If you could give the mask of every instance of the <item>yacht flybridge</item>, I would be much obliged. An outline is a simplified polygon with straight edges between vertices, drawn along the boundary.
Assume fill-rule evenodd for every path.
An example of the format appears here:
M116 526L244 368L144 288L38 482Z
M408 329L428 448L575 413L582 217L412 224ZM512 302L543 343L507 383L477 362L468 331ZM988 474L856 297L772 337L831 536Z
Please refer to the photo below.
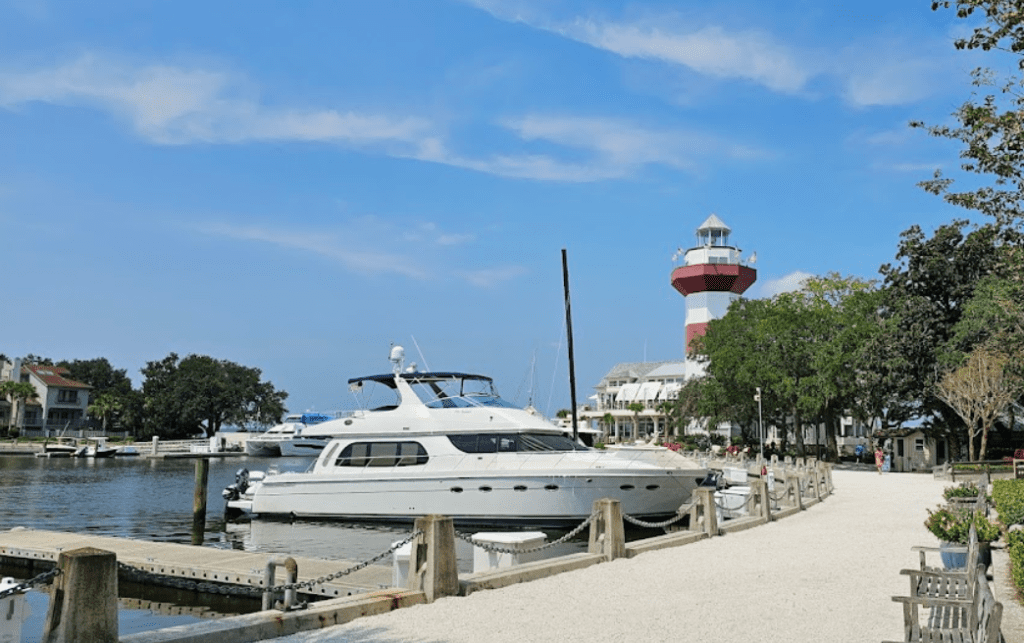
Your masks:
M417 372L414 365L403 371L403 350L395 346L391 352L392 373L350 379L350 387L364 401L364 409L317 425L318 432L334 436L307 472L269 473L240 471L237 482L224 490L228 508L257 514L371 520L408 521L426 514L443 514L463 523L500 524L516 522L560 525L589 517L595 499L619 499L625 514L646 519L674 514L708 473L706 469L669 450L594 450L563 436L563 429L500 398L490 377L456 372Z

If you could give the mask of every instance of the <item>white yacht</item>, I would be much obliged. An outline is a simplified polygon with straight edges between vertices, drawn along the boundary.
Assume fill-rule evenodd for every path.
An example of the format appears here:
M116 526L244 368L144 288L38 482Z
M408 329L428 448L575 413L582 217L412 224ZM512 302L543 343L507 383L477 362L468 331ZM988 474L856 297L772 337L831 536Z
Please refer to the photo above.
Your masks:
M267 457L286 455L299 455L290 451L290 446L293 440L302 433L304 428L329 420L331 416L313 413L304 413L300 414L290 414L286 416L283 422L261 433L250 434L245 441L245 450L247 455Z
M606 451L587 448L562 435L563 429L500 398L490 377L463 373L402 371L402 347L392 349L393 373L350 379L350 388L373 401L349 416L323 422L317 430L336 435L306 472L239 472L238 481L224 490L228 508L262 515L408 521L429 513L449 516L462 523L501 524L507 523L564 524L581 521L591 514L594 501L604 498L619 499L625 514L644 519L673 515L708 473L706 468L667 449Z

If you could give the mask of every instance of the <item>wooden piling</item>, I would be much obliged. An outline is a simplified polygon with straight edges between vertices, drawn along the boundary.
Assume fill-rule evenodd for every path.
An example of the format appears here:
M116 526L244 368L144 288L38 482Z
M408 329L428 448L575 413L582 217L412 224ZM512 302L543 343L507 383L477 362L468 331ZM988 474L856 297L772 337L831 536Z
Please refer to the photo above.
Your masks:
M455 549L454 524L452 518L436 515L429 515L415 519L414 530L422 532L412 543L408 589L424 592L427 602L431 603L439 598L458 595L460 590Z
M594 501L593 510L599 515L591 522L589 537L588 552L592 554L599 554L604 556L606 563L626 556L624 527L620 501L606 498Z
M50 601L42 638L42 643L75 643L86 641L93 643L117 643L119 639L117 613L117 565L116 556L113 552L87 547L60 553L57 564L61 572L55 579L53 593Z
M207 494L209 474L209 459L204 457L196 460L195 473L195 485L193 510L192 545L202 545L204 540L207 503Z

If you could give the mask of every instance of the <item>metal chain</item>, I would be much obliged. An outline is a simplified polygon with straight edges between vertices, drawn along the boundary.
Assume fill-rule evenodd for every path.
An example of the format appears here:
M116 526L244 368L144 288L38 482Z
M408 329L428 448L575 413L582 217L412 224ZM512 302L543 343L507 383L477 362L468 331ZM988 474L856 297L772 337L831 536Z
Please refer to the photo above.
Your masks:
M0 592L0 600L14 594L22 592L33 587L49 583L54 578L62 573L59 567L54 568L35 577L13 586Z
M118 561L119 569L131 576L157 580L161 584L188 590L242 596L255 596L267 593L279 593L287 590L308 588L337 579L365 568L383 559L422 534L422 530L417 530L404 540L393 545L387 550L370 559L338 572L310 580L266 588L249 586L241 586L185 579L143 570Z
M669 519L658 523L651 523L643 521L627 514L623 514L623 519L637 526L656 529L666 527L680 520L689 513L692 508L697 505L697 501L692 501L686 505L682 505L677 511L676 515Z
M570 540L577 535L593 521L598 516L598 512L594 512L575 528L557 540L534 547L526 549L519 549L490 544L477 541L469 534L457 531L455 533L456 537L486 551L494 553L519 554L526 554L533 553L547 549L566 542Z

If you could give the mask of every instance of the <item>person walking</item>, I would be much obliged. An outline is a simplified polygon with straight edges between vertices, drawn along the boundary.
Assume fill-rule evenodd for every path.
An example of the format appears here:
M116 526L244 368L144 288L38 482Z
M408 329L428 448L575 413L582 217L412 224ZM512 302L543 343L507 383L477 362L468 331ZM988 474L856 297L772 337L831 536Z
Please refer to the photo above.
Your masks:
M885 462L885 454L883 450L881 445L878 445L876 449L874 454L875 458L876 467L880 475L882 474L882 470Z

